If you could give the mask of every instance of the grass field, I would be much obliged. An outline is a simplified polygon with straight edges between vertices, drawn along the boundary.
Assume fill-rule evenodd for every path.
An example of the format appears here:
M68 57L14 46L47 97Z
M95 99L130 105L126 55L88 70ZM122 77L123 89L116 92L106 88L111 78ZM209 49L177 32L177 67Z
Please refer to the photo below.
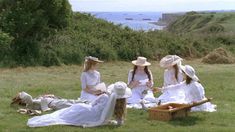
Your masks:
M79 127L67 126L54 126L39 128L30 128L26 126L27 119L31 117L19 114L16 111L17 108L10 107L11 98L16 95L17 92L21 91L25 91L33 95L33 97L37 96L41 94L50 93L66 98L75 99L79 97L81 88L80 87L80 74L82 70L82 66L68 66L52 67L48 68L44 67L36 67L7 69L0 69L0 100L1 104L0 111L0 132L11 132L15 131L24 132L29 132L33 131L38 132L55 132L64 131L68 132L75 131L86 131L90 132L97 131L121 131L135 132L140 131L149 132L153 131L155 132L170 131L185 132L183 131L198 132L210 131L217 132L229 132L235 131L235 98L234 94L235 88L235 64L231 65L209 65L200 63L198 59L194 61L187 61L186 63L191 65L195 68L200 79L206 91L206 96L214 98L213 103L217 104L218 111L213 113L207 113L203 112L197 113L191 113L189 117L168 122L154 121L148 120L148 112L141 110L128 110L126 121L124 125L120 127L106 126L95 128L88 128L84 129ZM127 62L111 62L100 65L100 71L102 76L102 80L107 83L112 83L116 81L127 81L127 76L128 70L132 68L131 64ZM163 70L159 67L157 62L154 62L150 68L153 73L155 84L155 86L160 86L162 83Z

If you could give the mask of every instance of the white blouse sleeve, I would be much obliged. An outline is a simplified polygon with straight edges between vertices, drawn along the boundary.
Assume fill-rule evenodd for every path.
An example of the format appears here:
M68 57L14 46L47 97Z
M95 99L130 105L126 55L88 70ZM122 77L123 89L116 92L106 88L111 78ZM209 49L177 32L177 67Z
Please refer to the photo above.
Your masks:
M98 83L101 83L101 76L99 72L98 73Z
M167 86L169 84L167 83L168 75L166 69L164 72L164 78L163 76L164 82L164 86Z
M205 98L205 94L203 86L199 83L196 82L196 85L193 86L193 91L191 97L192 95L192 101L200 101Z
M183 82L178 84L173 85L169 85L165 87L163 87L162 91L163 93L168 90L173 89L179 89L183 87L184 83Z
M133 72L132 69L130 72L129 70L128 77L128 84L127 82L128 86L132 80L132 76Z
M82 89L85 89L87 85L87 83L86 76L84 72L82 72L81 77L81 85Z
M181 70L178 74L178 83L182 82L184 80L184 76L182 71Z
M151 79L151 87L153 87L154 83L153 79L154 81L152 73L149 69L149 71Z

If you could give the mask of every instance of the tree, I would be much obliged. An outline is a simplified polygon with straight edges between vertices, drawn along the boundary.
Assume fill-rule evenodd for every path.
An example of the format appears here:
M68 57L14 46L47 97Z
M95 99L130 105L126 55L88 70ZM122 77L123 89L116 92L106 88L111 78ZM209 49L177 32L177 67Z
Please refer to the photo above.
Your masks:
M1 2L2 6L0 6L1 10L0 19L0 27L2 31L9 34L9 35L14 37L14 41L10 44L13 51L13 55L15 59L18 63L23 64L37 63L39 56L39 43L42 39L46 38L51 34L56 31L68 27L71 20L72 14L71 6L67 0L2 0Z

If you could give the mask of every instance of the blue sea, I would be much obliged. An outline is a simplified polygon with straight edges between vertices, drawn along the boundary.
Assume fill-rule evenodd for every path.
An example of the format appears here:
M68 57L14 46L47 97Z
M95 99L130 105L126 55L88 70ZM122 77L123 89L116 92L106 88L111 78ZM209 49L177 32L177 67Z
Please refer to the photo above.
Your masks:
M96 17L99 18L103 19L118 25L119 24L120 24L124 27L126 26L134 30L141 30L145 31L154 30L161 30L165 27L164 26L160 26L152 23L152 22L156 22L162 17L162 13L158 12L88 12L90 13Z

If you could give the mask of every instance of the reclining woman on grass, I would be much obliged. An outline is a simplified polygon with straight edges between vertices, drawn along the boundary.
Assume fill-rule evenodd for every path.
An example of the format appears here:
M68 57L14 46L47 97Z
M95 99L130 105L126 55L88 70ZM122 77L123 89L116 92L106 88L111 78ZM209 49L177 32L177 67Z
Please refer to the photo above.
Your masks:
M38 127L54 125L70 125L88 127L93 127L103 125L110 123L110 119L114 112L117 121L114 122L121 126L123 124L126 105L126 98L130 97L131 95L131 91L124 82L116 82L116 83L108 87L111 95L104 94L97 96L99 97L90 104L77 104L73 105L70 107L62 109L47 115L33 117L33 118L29 119L27 125L30 127Z
M73 104L82 103L87 103L83 101L78 99L77 100L69 99L64 99L59 97L52 94L50 94L42 95L36 98L31 98L33 97L29 94L23 91L21 92L19 92L12 100L11 105L15 104L19 104L20 105L25 106L25 109L19 109L18 112L22 114L26 114L33 115L41 114L41 111L57 110L69 107L73 105Z
M184 100L179 101L176 103L192 103L200 101L206 98L205 96L205 92L203 87L199 81L198 77L196 76L195 71L192 66L186 65L185 66L181 66L181 68L184 74L184 79L186 80L179 84L167 86L168 87L162 87L164 88L160 89L163 93L164 94L166 93L164 92L170 89L176 89L184 91ZM206 103L192 108L191 107L191 111L203 111L212 112L216 111L216 105L212 104L209 102ZM168 103L170 102L165 102Z
M98 58L90 56L89 57L85 57L84 68L84 70L81 75L81 85L82 89L81 94L81 100L85 100L89 102L91 102L95 100L99 95L103 93L103 92L99 90L95 90L95 86L101 83L101 78L100 74L97 70L97 68L98 64L103 62L104 61L100 61Z

